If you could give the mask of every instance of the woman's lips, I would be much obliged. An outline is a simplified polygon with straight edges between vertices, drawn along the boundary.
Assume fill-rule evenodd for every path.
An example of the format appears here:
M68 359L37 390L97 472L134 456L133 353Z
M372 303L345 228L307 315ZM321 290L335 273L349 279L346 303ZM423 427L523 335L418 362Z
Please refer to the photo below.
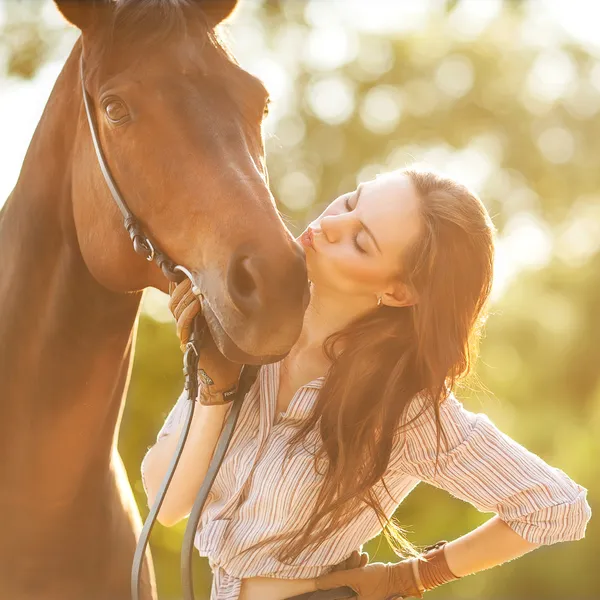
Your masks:
M312 229L309 228L301 235L300 240L303 246L312 248L314 251L314 240L313 233Z

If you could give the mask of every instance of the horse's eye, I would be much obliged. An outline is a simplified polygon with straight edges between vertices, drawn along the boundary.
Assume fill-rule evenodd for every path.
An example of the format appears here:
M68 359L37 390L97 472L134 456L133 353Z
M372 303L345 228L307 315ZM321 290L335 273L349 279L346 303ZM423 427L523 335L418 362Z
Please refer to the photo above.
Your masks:
M129 118L129 114L128 110L126 106L121 100L115 99L111 99L105 103L104 108L106 114L109 120L114 124L120 124L124 122Z
M265 105L263 113L263 117L265 118L268 116L269 112L270 99Z

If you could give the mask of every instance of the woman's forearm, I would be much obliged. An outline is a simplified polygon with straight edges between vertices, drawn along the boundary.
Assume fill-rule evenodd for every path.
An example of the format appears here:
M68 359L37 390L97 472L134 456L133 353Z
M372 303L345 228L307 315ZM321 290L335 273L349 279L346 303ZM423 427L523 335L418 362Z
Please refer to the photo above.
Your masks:
M456 576L461 577L496 566L518 557L539 547L541 545L529 542L514 531L496 515L472 531L446 544L444 551L448 567Z
M158 515L158 519L163 525L170 526L188 515L204 478L231 405L204 406L197 402L187 439L177 467ZM159 440L147 453L142 463L142 468L149 506L153 503L159 488L176 449L183 426L182 424L177 430Z

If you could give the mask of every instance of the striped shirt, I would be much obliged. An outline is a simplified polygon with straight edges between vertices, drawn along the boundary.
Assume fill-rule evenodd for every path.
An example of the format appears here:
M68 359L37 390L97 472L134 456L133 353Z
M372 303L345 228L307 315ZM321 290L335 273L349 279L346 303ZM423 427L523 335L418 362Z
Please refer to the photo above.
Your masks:
M316 577L326 572L381 532L381 526L373 510L366 506L357 518L341 527L319 549L308 548L290 565L280 563L275 556L275 544L245 551L252 545L275 534L290 531L306 520L315 502L322 476L315 471L312 453L320 439L317 425L284 466L283 458L295 425L309 414L325 378L317 378L297 390L285 413L275 414L281 363L261 366L257 379L245 398L231 443L207 500L195 539L200 555L208 557L213 573L211 600L234 600L238 598L242 579L255 576L302 579ZM405 497L423 480L475 506L480 512L494 512L524 539L537 544L549 544L583 538L591 513L586 489L499 430L486 414L469 412L451 392L440 406L440 415L448 440L448 448L442 440L437 471L434 477L436 450L436 433L433 409L429 408L407 427L394 448L384 479L390 494L379 483L374 489L387 516L391 517ZM158 439L176 430L184 417L186 397L183 392L159 433ZM404 415L411 421L424 405L418 395L409 405Z

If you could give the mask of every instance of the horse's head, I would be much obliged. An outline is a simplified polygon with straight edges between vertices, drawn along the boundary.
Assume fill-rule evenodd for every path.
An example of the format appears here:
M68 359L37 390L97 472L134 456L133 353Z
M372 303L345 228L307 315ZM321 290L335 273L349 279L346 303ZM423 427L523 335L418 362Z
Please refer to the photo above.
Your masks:
M55 0L63 15L81 30L86 89L90 95L101 144L110 169L127 204L149 235L171 259L189 269L203 297L204 314L219 349L233 361L252 363L270 362L287 353L298 337L309 295L304 253L281 220L268 186L261 127L269 96L260 81L240 68L218 39L213 28L234 9L235 0L128 0L97 2ZM153 286L166 291L168 283L158 268L134 253L120 214L112 199L98 167L78 90L72 90L73 110L79 113L78 135L73 149L71 186L78 243L88 269L101 284L114 291L125 292Z

